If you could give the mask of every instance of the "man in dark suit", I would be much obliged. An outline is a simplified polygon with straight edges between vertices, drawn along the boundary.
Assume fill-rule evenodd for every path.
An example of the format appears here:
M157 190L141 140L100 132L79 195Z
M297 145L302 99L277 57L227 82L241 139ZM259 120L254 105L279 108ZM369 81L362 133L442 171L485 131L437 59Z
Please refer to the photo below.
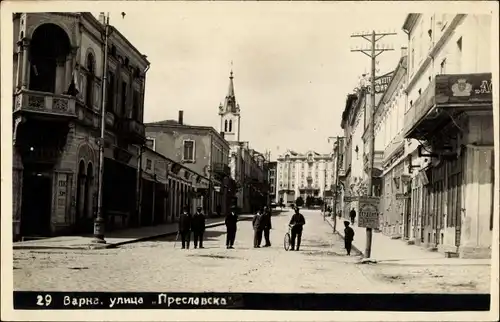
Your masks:
M252 223L254 231L254 248L259 248L262 238L263 227L262 220L263 215L261 211L259 209L253 218Z
M289 223L289 226L291 226L291 250L293 251L295 248L295 241L297 238L297 245L296 250L299 251L303 229L303 227L305 224L305 219L303 215L299 212L299 208L297 206L295 209L295 213L292 217Z
M189 208L185 206L181 215L180 216L178 226L178 230L181 237L182 245L182 249L186 249L185 248L189 249L190 239L191 230L192 218L190 213L188 212Z
M226 216L225 220L225 224L227 229L226 242L226 248L229 249L233 249L234 242L237 229L237 224L238 218L236 212L236 207L232 206L230 211Z
M202 208L201 207L197 207L197 211L194 215L192 219L192 223L191 226L193 232L194 242L194 247L196 250L199 241L199 248L204 248L203 245L203 236L205 229L205 216L202 212Z
M272 229L271 216L271 210L266 206L264 209L262 220L263 230L264 235L265 243L264 247L269 247L271 246L270 239L270 230Z

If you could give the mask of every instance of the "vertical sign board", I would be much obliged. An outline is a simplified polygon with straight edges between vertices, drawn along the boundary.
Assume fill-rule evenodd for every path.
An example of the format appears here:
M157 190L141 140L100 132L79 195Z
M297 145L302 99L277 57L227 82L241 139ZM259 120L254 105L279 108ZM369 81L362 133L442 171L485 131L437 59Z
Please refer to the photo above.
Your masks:
M378 212L379 198L377 197L359 197L359 213L358 226L366 228L378 229L379 225L379 210Z
M56 214L57 221L63 223L66 218L66 212L67 190L67 173L58 173L56 177L57 177L56 194Z

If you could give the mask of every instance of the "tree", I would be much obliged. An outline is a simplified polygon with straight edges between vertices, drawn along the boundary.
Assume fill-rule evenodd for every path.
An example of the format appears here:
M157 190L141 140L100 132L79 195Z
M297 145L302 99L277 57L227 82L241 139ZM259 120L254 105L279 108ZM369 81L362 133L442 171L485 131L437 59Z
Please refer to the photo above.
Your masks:
M313 205L314 201L314 198L310 196L307 196L306 201L306 207L309 208Z
M304 205L304 201L302 197L300 196L296 199L295 203L297 207L302 207Z

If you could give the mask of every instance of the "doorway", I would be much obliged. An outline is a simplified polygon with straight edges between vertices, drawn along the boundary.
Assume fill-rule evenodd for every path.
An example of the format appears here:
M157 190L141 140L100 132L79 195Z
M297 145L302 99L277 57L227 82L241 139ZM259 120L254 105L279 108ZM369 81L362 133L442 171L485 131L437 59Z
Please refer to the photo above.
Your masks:
M52 180L50 172L46 172L30 171L25 169L23 176L22 210L21 213L21 237L48 237L51 233L51 214L52 192Z

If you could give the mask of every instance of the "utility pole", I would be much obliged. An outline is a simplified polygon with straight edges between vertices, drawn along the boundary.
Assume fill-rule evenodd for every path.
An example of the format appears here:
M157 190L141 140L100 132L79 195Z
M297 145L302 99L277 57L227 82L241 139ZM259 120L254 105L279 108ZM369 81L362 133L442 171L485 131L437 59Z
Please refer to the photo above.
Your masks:
M375 121L375 114L376 108L375 103L376 95L375 91L376 69L376 57L386 51L392 51L392 48L383 48L384 46L377 48L377 42L384 37L390 35L398 35L394 32L387 32L377 33L373 31L370 33L359 33L351 35L352 38L360 37L370 42L370 49L355 49L350 51L355 52L360 52L371 58L371 81L370 88L371 104L369 130L370 135L369 138L370 142L369 147L370 148L369 159L368 190L368 196L373 198L373 169L374 161L375 139L374 127ZM371 255L372 235L372 228L366 227L366 242L365 257L369 259Z
M103 195L103 184L104 162L104 152L105 130L106 108L106 98L107 76L108 52L109 28L109 14L108 12L104 19L105 24L104 47L103 81L102 89L101 108L101 130L99 144L99 161L98 184L97 214L94 223L94 238L93 242L102 244L106 242L104 238L104 220L102 212Z

